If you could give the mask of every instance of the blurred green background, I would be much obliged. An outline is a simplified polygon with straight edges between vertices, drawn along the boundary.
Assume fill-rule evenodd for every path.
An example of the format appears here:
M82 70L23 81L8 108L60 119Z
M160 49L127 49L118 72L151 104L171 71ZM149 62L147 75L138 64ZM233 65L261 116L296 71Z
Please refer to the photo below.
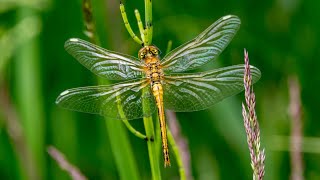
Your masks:
M74 37L89 40L83 33L84 27L80 0L67 1L61 0L0 0L0 179L70 179L69 174L60 169L58 165L48 154L46 150L49 145L56 146L88 179L120 179L119 172L110 148L110 140L105 123L100 116L74 112L59 108L55 103L55 99L64 89L98 84L95 75L86 69L65 51L63 45L67 39ZM320 179L320 132L319 113L320 91L320 10L320 1L304 0L239 1L233 0L220 1L202 0L194 1L190 0L176 1L163 0L153 2L153 20L154 29L153 44L157 45L164 53L169 40L173 40L173 48L178 46L194 37L223 15L233 14L239 16L242 22L241 28L230 44L215 63L211 63L207 68L220 67L243 63L243 48L249 51L250 63L261 70L262 78L254 87L257 101L256 108L261 130L261 145L266 151L266 179L287 179L291 177L292 171L289 146L292 122L289 112L289 92L288 79L295 76L300 84L301 92L297 98L301 98L301 106L303 139L302 156L303 176L307 179ZM249 154L241 111L241 102L245 99L243 93L227 99L205 111L177 114L183 136L187 139L191 156L192 176L196 179L252 179ZM118 0L93 0L93 12L101 44L104 48L136 56L140 47L131 39L122 22ZM139 179L150 179L151 175L146 142L125 131L131 145L138 168ZM129 1L125 0L124 4L133 29L138 33L133 10L138 7L143 18L144 5L142 0ZM163 179L179 179L178 170L172 154L172 168L161 169ZM134 120L130 123L143 133L143 120Z

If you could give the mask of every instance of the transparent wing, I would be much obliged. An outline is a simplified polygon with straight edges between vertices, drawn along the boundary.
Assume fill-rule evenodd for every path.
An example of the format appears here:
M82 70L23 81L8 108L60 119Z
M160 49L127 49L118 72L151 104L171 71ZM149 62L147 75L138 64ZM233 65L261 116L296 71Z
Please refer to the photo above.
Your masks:
M129 81L119 84L99 86L83 87L70 89L65 91L60 94L56 101L57 104L64 108L76 111L97 114L115 119L124 119L124 114L126 119L135 119L150 116L154 112L156 108L153 96L151 92L150 87L145 79L141 80ZM147 111L143 111L142 102L150 103L150 109ZM144 87L146 92L142 94Z
M203 32L194 39L190 41L175 49L166 55L163 59L162 64L164 71L168 73L173 72L183 72L189 70L194 69L205 64L210 61L216 59L229 43L232 39L236 33L239 28L240 24L240 20L237 16L229 15L221 18L214 23Z
M179 112L196 111L205 109L211 106L227 97L234 95L240 92L244 89L243 77L244 73L244 65L235 65L201 73L191 74L177 74L170 76L165 77L164 86L164 108ZM252 78L253 83L257 82L261 75L260 70L252 66L251 67Z
M131 56L107 50L90 43L86 41L79 39L73 38L66 41L65 46L66 51L79 61L81 64L97 75L111 80L123 80L140 78L142 74L141 63L138 59Z

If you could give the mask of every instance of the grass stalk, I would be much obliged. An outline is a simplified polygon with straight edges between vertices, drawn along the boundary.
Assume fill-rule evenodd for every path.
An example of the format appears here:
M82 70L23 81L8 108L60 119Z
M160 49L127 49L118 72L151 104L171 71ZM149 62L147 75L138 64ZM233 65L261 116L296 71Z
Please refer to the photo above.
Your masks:
M145 42L144 42L146 46L151 45L152 43L153 30L152 17L152 0L145 0L145 24L146 28L145 26L147 36Z
M154 180L161 179L160 167L159 165L160 163L157 148L158 143L156 142L161 139L159 139L155 138L153 121L151 116L149 117L145 117L144 120L144 124L146 132L147 137L151 138L153 138L148 141L148 148L150 163L152 174ZM152 30L153 32L152 23L152 1L150 0L145 0L145 31L144 29L145 35L144 33L145 38L144 45L147 46L151 44L152 42ZM144 101L143 104L143 108L145 112L146 109L148 113L150 105L148 102ZM145 88L143 93L147 93L144 91L149 90ZM154 141L151 140L153 139Z
M150 117L144 117L143 120L146 133L146 135L148 139L147 143L149 156L151 171L153 180L160 180L161 178L160 168L159 164L159 156L157 156L157 143L155 140L154 126L152 116L148 116ZM145 114L150 114L150 103L148 100L144 99L143 100L143 110ZM145 88L143 90L144 95L146 93L148 93L149 89Z
M21 119L25 134L26 138L27 145L30 151L33 160L32 167L34 165L35 173L31 179L45 179L46 170L44 141L45 139L45 129L44 118L43 101L41 91L41 81L40 77L42 77L40 73L40 58L37 52L39 52L39 42L38 37L34 37L24 42L24 43L17 52L15 62L18 62L15 64L16 82L15 80L16 86L17 100L19 105L18 108L18 112ZM18 12L18 22L29 16L37 15L33 10L25 9L20 9ZM26 33L26 34L30 33L28 27L26 26L22 34Z

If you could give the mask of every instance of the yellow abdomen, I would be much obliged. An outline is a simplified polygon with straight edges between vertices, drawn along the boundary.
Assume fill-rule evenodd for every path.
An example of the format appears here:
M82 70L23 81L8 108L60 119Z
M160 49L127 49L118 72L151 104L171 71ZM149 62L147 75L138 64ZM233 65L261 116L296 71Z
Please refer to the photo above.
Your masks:
M162 143L164 159L165 168L167 166L170 166L170 162L168 146L167 137L166 124L164 111L163 102L163 92L162 85L160 82L156 82L152 84L152 91L155 98L158 109L158 113L160 122L160 127Z

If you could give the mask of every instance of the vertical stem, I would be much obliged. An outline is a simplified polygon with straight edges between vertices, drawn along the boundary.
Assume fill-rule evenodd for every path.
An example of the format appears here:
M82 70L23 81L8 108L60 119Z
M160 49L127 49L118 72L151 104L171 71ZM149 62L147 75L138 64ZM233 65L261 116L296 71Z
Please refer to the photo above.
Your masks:
M145 43L145 45L148 45L152 44L153 29L152 20L152 0L145 0L145 22L147 35Z
M153 179L156 180L161 179L160 169L159 164L159 158L157 155L157 146L156 148L157 142L156 144L155 139L154 127L151 115L150 117L144 117L144 124L146 132L146 134L149 139L148 143L147 141L148 147L149 155L152 174ZM152 5L151 0L145 0L145 23L146 27L145 32L145 40L144 45L147 46L151 44L152 40ZM150 105L149 101L144 100L143 102L143 106L144 112L146 112L150 111ZM144 94L147 93L148 89L146 88L142 90Z
M146 135L148 139L147 143L149 156L150 163L152 175L153 180L160 180L161 178L159 163L159 157L158 157L156 152L157 148L156 146L157 144L155 140L154 126L153 123L152 116L148 117L145 117L143 118ZM150 103L148 100L144 99L143 100L143 110L146 114L150 114ZM143 90L143 94L148 93L149 89L148 88L144 88Z
M31 166L33 166L36 171L30 179L45 179L46 170L45 163L45 154L44 141L45 135L43 102L42 98L43 96L41 93L41 86L40 59L37 52L39 51L39 42L36 36L25 43L19 50L16 54L16 81L15 80L16 86L17 100L19 104L19 115L22 119L22 125L25 131L27 145L31 153L32 162ZM33 10L19 9L18 20L21 20L30 15L36 14ZM29 33L27 27L25 27L25 32L20 33Z

